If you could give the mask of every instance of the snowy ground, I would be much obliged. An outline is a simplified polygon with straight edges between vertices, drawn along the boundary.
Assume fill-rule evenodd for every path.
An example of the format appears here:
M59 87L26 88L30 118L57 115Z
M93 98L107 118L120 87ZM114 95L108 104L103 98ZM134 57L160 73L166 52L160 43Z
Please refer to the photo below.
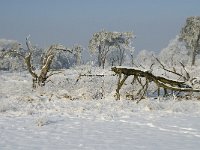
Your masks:
M116 78L112 76L107 76L102 78L98 77L83 77L76 83L78 77L80 72L90 73L89 68L82 68L82 70L78 69L65 71L64 74L56 75L52 78L53 83L49 82L45 88L41 88L35 91L31 90L31 77L26 72L16 73L0 72L0 149L54 149L80 149L99 150L106 149L110 150L133 149L146 149L150 150L159 149L166 150L177 149L186 150L190 149L195 150L199 149L200 145L200 101L196 100L184 100L178 101L174 97L155 99L149 99L143 100L137 105L135 101L125 100L115 101L113 95L115 90ZM108 75L110 72L106 72Z

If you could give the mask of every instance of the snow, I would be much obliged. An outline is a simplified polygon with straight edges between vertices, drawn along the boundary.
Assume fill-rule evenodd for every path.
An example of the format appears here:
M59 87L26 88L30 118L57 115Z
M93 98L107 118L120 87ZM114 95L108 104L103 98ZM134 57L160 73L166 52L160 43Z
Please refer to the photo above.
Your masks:
M2 149L100 149L151 149L199 149L199 140L200 136L199 125L199 117L195 116L172 115L166 114L159 115L155 114L136 114L130 118L123 118L116 120L109 121L78 118L69 117L56 115L48 117L45 126L36 126L34 117L30 117L4 118L4 117L0 119L1 131L1 139L0 144Z
M97 69L86 66L62 71L64 73L53 76L46 86L35 90L31 90L31 76L26 72L0 72L0 149L26 149L68 149L73 150L77 149L98 150L106 149L110 150L133 149L146 149L150 150L159 149L165 150L176 149L186 150L191 149L195 150L199 149L200 143L200 102L196 99L185 99L179 100L174 96L163 98L149 98L143 100L138 104L134 101L124 99L116 101L113 96L115 92L117 76L108 76L114 74L110 71ZM85 74L104 74L107 76L101 77L81 77L77 83L76 81L80 73ZM121 92L125 92L128 88L124 88Z

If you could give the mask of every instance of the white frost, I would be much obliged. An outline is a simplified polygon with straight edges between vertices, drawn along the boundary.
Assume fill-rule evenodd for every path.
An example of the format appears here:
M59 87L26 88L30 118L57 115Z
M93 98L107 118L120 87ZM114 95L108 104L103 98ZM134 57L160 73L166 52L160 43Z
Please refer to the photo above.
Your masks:
M138 104L134 101L124 99L117 102L113 96L115 92L117 77L111 76L112 72L93 68L76 68L64 71L64 75L60 74L56 75L51 78L52 82L47 83L46 87L40 88L35 91L31 90L31 76L25 72L16 73L0 72L0 149L57 149L87 149L91 150L95 149L99 150L106 149L112 150L131 149L146 149L150 150L159 149L191 149L195 150L199 149L200 143L200 102L197 100L185 100L177 101L175 97L159 98L157 99L151 98L143 100ZM76 83L78 77L80 72L84 73L91 72L95 74L105 74L108 76L102 77L83 77Z

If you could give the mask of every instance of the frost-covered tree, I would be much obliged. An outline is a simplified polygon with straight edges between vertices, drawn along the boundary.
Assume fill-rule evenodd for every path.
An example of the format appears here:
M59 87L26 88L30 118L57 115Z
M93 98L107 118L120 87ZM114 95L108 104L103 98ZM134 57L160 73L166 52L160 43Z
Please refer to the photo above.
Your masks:
M189 54L190 56L191 51L190 51L185 47L184 43L179 40L179 36L176 36L175 39L171 40L166 48L162 49L160 53L159 54L159 59L164 63L169 66L176 66L181 64L179 63L185 64L183 65L187 65L190 59L190 58Z
M109 32L104 30L93 34L93 36L91 40L89 42L89 50L92 52L97 52L98 56L98 64L100 68L102 66L104 69L106 60L108 53L115 49L119 51L118 53L118 57L119 65L122 65L122 63L124 59L124 55L125 49L131 49L131 42L133 38L133 33L131 32Z
M3 70L9 70L11 71L16 70L14 71L24 70L26 69L26 65L24 63L24 59L19 55L13 52L11 54L10 51L14 50L23 55L27 52L27 50L23 48L21 44L19 42L12 40L0 39L0 55L1 57L4 53L5 57L2 59L0 59L0 69ZM40 69L41 61L41 56L43 55L44 51L44 49L40 48L37 46L33 46L31 47L35 50L34 51L32 54L32 64L36 69Z
M51 65L51 69L57 70L60 69L65 69L63 68L67 69L72 66L73 62L72 57L72 53L67 53L62 51L58 51L54 58L52 63Z
M26 42L27 50L21 51L19 51L23 48L12 48L1 54L1 58L5 58L7 56L11 55L15 55L22 58L24 61L27 68L27 69L31 75L33 80L33 88L35 88L38 86L44 86L48 78L52 76L55 73L51 72L50 71L50 67L57 53L61 51L66 51L71 53L71 50L70 50L66 48L62 45L58 44L51 45L50 47L46 49L44 53L41 57L41 64L39 72L37 72L35 67L33 65L33 54L35 49L32 47L30 42L27 37L26 40Z
M196 56L200 51L200 16L194 16L196 17L191 17L187 18L186 23L186 24L182 29L180 35L180 40L183 40L186 44L187 47L192 50L192 65L194 65L196 60Z
M154 57L153 56L155 55L154 52L145 50L144 50L140 51L140 52L137 56L135 62L135 63L137 66L141 66L145 68L147 68L151 67L152 64L155 64L156 61Z
M81 54L83 50L83 47L80 45L74 45L72 49L72 51L74 55L74 60L76 65L80 65L81 63Z
M24 68L23 61L23 59L17 55L13 54L10 54L8 55L7 56L3 58L5 59L0 58L0 70L20 70ZM23 53L23 49L21 48L21 44L18 42L14 40L12 40L0 39L0 56L2 56L2 55L7 53L10 49L15 49L19 51L21 51L21 53Z
M51 68L54 69L58 69L69 68L74 65L80 65L81 63L81 54L83 50L83 47L80 45L74 45L71 49L71 53L63 53L63 51L59 51L55 57L52 63Z

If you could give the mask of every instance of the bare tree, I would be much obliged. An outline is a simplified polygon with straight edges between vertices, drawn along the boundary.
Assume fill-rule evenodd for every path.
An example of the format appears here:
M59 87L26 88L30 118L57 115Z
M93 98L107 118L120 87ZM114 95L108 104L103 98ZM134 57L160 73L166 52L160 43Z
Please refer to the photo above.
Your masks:
M103 31L98 32L93 34L93 36L91 40L89 42L89 48L91 52L96 52L97 50L98 56L98 64L100 68L102 66L104 69L105 65L106 59L109 52L114 49L118 49L119 51L119 64L121 65L123 61L124 57L124 53L125 49L130 49L131 47L131 41L133 37L133 33L129 32L108 32L103 30Z
M20 52L19 49L11 49L5 53L1 56L2 58L9 54L13 54L18 55L18 56L23 58L28 70L32 77L33 81L33 88L35 88L38 86L44 86L48 78L55 74L56 73L50 72L50 67L53 60L55 56L58 51L66 51L71 53L71 50L70 50L66 48L62 45L58 44L51 45L41 57L41 61L42 61L39 73L36 73L34 66L32 64L32 56L34 51L33 47L32 47L28 37L26 39L26 45L28 50L27 51L25 54Z
M200 50L200 18L199 16L197 17L191 17L187 18L186 23L186 25L182 28L180 36L180 40L183 40L186 44L187 47L192 50L192 65L195 65L196 57L196 56Z

